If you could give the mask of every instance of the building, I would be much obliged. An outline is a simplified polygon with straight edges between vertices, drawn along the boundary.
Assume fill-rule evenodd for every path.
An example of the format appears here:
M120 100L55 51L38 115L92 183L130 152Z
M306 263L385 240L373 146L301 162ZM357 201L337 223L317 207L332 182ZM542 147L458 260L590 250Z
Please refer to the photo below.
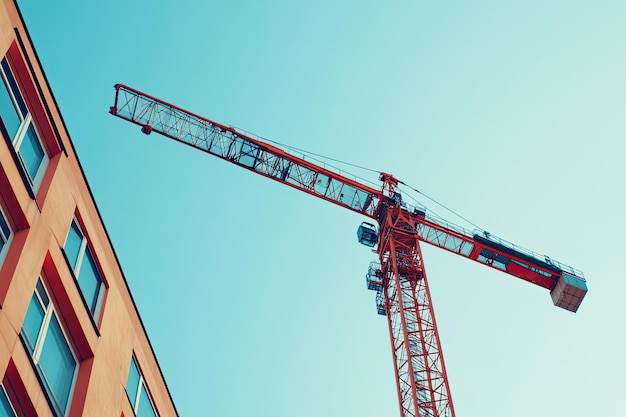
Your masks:
M176 410L81 167L60 113L16 4L11 0L1 0L0 9L0 130L3 139L0 143L0 416L176 416Z

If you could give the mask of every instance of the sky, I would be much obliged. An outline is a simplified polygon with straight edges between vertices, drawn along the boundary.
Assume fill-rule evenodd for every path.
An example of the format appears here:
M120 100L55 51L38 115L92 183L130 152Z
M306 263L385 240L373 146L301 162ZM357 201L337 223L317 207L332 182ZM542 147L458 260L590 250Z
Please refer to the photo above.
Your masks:
M108 1L104 2L20 0L19 4L179 412L180 416L349 416L374 417L399 415L386 319L376 314L374 293L366 290L365 273L376 255L356 241L356 228L365 218L159 136L141 134L139 128L108 114L116 83L123 83L223 124L235 126L282 143L375 170L388 172L493 234L584 271L590 291L576 315L553 306L548 291L425 244L423 250L454 405L458 417L601 416L621 413L626 371L623 296L626 284L618 259L623 259L626 108L625 2L621 0L487 1L315 1ZM429 210L464 226L465 222L414 192ZM377 174L348 167L349 171L375 182Z

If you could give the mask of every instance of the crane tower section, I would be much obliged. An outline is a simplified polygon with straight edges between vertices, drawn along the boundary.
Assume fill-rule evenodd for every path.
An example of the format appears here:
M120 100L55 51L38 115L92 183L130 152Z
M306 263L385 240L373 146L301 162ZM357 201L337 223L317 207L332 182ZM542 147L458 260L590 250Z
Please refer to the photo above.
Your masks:
M380 263L380 272L384 312L387 317L401 417L455 417L446 370L421 251L418 236L413 225L415 217L398 205L385 207L384 221L381 225L378 252Z

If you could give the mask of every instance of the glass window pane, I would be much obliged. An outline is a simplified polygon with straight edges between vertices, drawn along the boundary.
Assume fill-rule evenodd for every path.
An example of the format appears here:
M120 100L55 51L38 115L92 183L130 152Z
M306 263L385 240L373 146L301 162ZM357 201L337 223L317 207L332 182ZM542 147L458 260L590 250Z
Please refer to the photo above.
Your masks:
M65 243L64 250L72 268L75 269L79 254L80 249L82 242L83 236L78 226L74 220L71 226Z
M140 374L136 363L134 357L131 360L129 372L127 381L126 386L126 391L133 407L135 406L138 389L139 382L140 378Z
M0 417L14 417L16 416L3 387L0 387Z
M98 292L100 288L101 279L96 267L95 262L91 254L91 252L88 247L85 252L78 276L78 280L79 286L89 306L91 312L95 313L98 300Z
M35 294L33 294L27 312L23 325L23 333L26 337L28 343L32 354L44 319L44 310L39 300Z
M13 140L21 123L21 120L18 114L15 106L7 88L6 82L4 79L0 87L0 118L8 134L11 141Z
M25 104L18 87L15 79L6 59L3 59L1 65L6 78L8 81L8 87L13 93L14 98L16 101L18 108L21 113L22 119L26 117L28 111Z
M11 229L10 229L4 216L1 212L0 215L0 229L4 238L2 241L5 242L7 241L11 233Z
M2 212L0 208L0 253L1 253L3 249L11 234L11 230L9 227L3 212Z
M139 405L137 411L137 417L157 417L155 411L152 406L150 402L149 397L144 385L142 385Z
M68 404L77 363L73 356L71 349L63 334L59 323L55 314L51 318L39 361L39 364L48 386L50 394L56 402L60 410L64 415Z
M39 296L44 307L45 308L47 308L49 303L49 299L41 281L41 279L39 279L36 285L36 291Z
M19 153L23 161L25 167L32 181L34 181L40 166L44 158L44 151L31 122L27 130L24 138L19 148Z

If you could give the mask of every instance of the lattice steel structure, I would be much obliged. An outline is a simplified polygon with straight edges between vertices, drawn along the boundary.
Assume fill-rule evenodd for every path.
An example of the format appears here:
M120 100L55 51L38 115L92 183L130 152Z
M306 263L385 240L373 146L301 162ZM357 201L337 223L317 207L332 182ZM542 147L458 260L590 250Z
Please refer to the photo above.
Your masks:
M138 125L146 135L154 132L183 143L276 181L363 215L378 223L378 231L371 223L362 223L358 233L360 242L375 249L380 260L370 266L367 276L368 288L377 292L377 313L387 316L401 417L455 417L452 400L419 242L425 242L550 290L554 304L571 311L577 310L587 290L583 272L479 230L470 231L427 213L425 209L406 206L398 189L399 181L389 174L381 173L382 188L377 190L337 172L294 155L285 150L126 86L117 84L114 104L110 109L111 114Z
M386 222L381 225L381 240L378 250L383 281L384 304L389 326L392 353L394 361L400 407L402 417L451 417L455 415L446 374L434 313L417 233L414 228L411 214L397 207L389 207L384 217Z

